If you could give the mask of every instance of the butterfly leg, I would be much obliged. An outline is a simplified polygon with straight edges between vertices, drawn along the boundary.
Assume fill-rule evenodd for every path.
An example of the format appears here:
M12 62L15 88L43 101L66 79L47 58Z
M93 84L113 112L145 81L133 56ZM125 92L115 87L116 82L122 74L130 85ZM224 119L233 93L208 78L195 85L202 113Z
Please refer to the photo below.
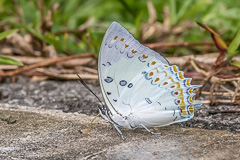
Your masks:
M124 137L121 131L117 125L115 124L113 124L113 125L120 135L122 139L123 141L124 139Z
M154 135L160 135L162 133L159 133L153 132L144 125L142 124L139 125L141 126L150 133Z

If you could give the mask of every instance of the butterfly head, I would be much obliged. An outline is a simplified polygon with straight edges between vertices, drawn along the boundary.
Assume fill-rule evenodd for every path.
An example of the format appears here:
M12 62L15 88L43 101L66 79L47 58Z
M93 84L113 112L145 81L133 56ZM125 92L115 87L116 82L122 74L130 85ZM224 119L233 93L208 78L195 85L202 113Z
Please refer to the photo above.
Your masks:
M99 104L98 108L101 115L105 120L109 121L110 119L109 118L109 114L108 116L107 110L104 106L100 105Z

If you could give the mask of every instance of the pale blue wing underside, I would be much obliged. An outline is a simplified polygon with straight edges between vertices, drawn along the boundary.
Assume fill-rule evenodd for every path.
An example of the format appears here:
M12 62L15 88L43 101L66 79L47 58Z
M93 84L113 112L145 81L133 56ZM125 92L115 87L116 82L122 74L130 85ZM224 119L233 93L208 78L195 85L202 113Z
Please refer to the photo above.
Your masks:
M192 94L193 89L199 87L190 85L191 80L184 77L182 72L180 72L176 66L169 66L168 61L162 56L160 54L141 44L123 27L118 22L113 22L109 27L104 37L100 50L98 66L99 74L99 78L103 95L108 108L113 115L118 114L124 117L129 117L130 114L133 114L135 119L133 123L143 123L147 126L159 126L184 121L193 117L193 106L201 105L192 101L193 93Z

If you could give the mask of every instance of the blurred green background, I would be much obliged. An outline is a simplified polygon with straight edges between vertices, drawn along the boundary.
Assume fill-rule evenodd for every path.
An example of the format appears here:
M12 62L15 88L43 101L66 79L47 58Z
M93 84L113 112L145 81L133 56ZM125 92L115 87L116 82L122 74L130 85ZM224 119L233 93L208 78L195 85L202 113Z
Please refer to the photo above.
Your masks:
M112 21L118 21L124 26L138 39L143 43L170 42L196 42L211 41L211 36L197 25L195 21L201 22L217 30L218 32L226 42L231 41L240 26L240 1L212 0L155 0L149 1L141 0L137 1L117 0L40 0L36 1L22 0L0 0L0 32L12 29L18 29L18 33L22 35L29 33L38 39L46 43L54 46L58 53L72 54L76 54L88 52L93 52L98 55L98 50L107 27ZM165 52L170 55L176 51L176 47ZM179 54L186 54L186 49L178 49ZM195 53L196 50L191 50L190 52Z

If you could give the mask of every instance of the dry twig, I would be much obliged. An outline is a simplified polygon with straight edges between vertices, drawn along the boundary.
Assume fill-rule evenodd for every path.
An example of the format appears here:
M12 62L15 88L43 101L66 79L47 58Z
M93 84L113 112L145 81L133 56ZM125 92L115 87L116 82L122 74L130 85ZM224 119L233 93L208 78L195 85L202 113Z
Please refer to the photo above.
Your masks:
M64 61L77 58L82 58L94 56L94 54L92 53L85 53L85 54L69 56L56 58L48 60L34 64L17 69L12 71L8 71L6 72L0 73L0 77L9 77L20 74L21 73L25 72L38 67L48 66L56 63L62 61Z

